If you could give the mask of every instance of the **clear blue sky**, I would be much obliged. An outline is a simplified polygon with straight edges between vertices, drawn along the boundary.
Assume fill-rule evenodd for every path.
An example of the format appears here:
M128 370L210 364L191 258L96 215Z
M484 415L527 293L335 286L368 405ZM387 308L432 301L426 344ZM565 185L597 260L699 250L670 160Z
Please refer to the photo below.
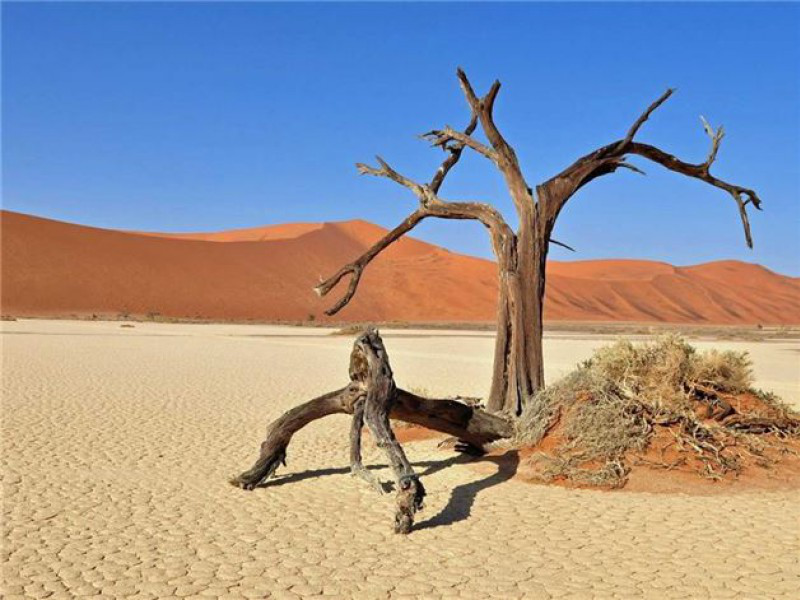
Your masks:
M716 165L716 175L759 190L766 210L752 214L756 250L747 251L734 204L724 192L638 160L647 178L625 171L593 182L572 199L558 221L556 237L578 248L578 255L555 248L554 259L636 257L686 264L729 258L755 261L783 273L800 275L800 4L512 4L10 3L2 3L3 96L3 205L9 209L102 227L171 231L215 230L280 222L364 219L392 227L414 208L414 198L393 183L358 176L352 164L380 154L399 170L417 179L428 179L442 156L415 136L445 123L462 128L469 116L453 71L461 64L481 92L497 77L504 83L495 109L498 123L517 150L531 184L550 177L584 153L620 137L643 109L669 85L679 90L644 127L639 138L693 162L704 159L708 146L698 114L728 131ZM472 156L463 160L441 192L448 198L491 199L510 215L512 209L500 177L485 160ZM463 253L491 255L483 229L471 223L430 221L415 235Z

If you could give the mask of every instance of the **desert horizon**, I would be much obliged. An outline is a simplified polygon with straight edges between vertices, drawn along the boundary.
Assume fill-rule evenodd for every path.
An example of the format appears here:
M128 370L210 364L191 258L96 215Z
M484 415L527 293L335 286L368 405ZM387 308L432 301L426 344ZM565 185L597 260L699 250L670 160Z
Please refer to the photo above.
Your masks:
M371 265L352 304L332 318L323 313L330 303L311 292L320 279L355 257L388 231L364 220L319 223L292 223L206 233L137 232L103 229L2 210L2 307L9 316L76 317L156 316L198 320L360 322L492 322L496 314L496 264L483 258L461 255L414 238L401 238ZM545 311L547 322L648 323L699 325L800 325L800 279L775 273L757 264L728 260L678 267L661 262L629 259L549 261Z

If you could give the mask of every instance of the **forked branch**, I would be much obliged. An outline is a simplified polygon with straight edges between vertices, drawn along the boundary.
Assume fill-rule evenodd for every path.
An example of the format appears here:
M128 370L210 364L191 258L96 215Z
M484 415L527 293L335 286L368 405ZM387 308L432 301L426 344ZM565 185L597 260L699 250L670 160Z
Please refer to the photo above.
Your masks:
M526 182L514 150L507 142L499 130L494 120L494 104L501 85L499 81L495 80L486 95L482 98L478 98L466 74L462 69L458 67L457 74L464 95L473 113L478 115L483 130L492 147L493 152L475 143L466 145L474 149L495 162L505 178L508 189L518 214L522 220L528 220L533 212L533 201L531 189Z
M668 88L665 92L644 111L636 120L629 130L625 138L620 143L620 149L623 149L625 144L630 143L634 138L640 128L655 110L661 106L674 92L674 88Z
M746 208L749 203L759 210L761 202L755 190L727 182L711 175L710 168L716 159L725 132L722 126L715 130L701 117L704 128L711 141L711 147L705 161L698 164L688 163L654 146L633 141L644 122L673 94L673 89L668 89L639 116L629 130L625 138L607 145L581 158L552 179L538 187L542 211L551 230L561 209L577 190L595 178L614 172L619 168L626 168L642 173L639 169L624 161L627 155L634 154L655 162L674 172L703 181L728 193L736 202L744 230L747 246L752 248L753 244L749 220Z
M379 156L375 157L381 168L371 167L363 163L355 163L360 174L365 174L380 177L385 177L411 190L419 199L421 203L425 203L429 200L428 186L421 185L406 177L400 174L391 167Z
M761 200L753 189L730 183L717 178L709 173L709 168L716 155L716 149L712 150L708 161L701 164L693 164L684 162L654 146L635 142L630 145L629 151L659 164L672 171L703 181L728 193L736 203L739 211L747 245L752 249L753 243L749 220L746 208L748 204L752 204L757 210L761 210Z
M725 134L723 125L715 130L701 114L700 118L706 133L709 137L711 141L711 147L705 163L704 163L707 171L716 158L720 143Z
M446 126L441 130L433 130L422 135L423 138L431 142L432 145L447 149L449 144L456 141L461 148L468 147L496 163L499 159L497 152L485 145L479 142L469 135L453 130L450 126Z
M508 235L510 231L499 212L488 204L477 202L447 202L438 197L437 193L447 175L459 160L465 146L460 141L449 144L443 144L442 148L448 152L448 156L434 174L429 184L425 185L416 182L399 173L381 158L377 156L378 168L361 163L356 165L360 173L387 178L400 184L412 191L418 197L419 207L401 223L376 242L363 254L352 262L345 265L333 275L316 286L314 290L319 296L326 296L345 276L350 275L350 280L345 294L330 308L324 312L331 317L347 305L356 293L364 269L377 255L428 217L478 220L492 231L493 242L497 245L501 235ZM474 113L463 134L467 139L477 126L478 117Z

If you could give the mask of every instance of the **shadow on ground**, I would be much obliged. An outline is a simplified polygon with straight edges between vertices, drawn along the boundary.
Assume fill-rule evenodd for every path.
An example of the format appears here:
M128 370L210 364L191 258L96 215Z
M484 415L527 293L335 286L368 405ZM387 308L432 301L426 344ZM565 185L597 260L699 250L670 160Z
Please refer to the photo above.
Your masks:
M413 530L431 529L437 527L450 525L466 519L470 516L472 507L479 492L509 480L515 475L520 461L517 450L510 450L501 456L492 456L476 458L469 457L465 462L479 462L483 461L495 463L498 467L497 472L480 480L461 485L453 489L448 503L440 513L428 520L418 523Z
M256 489L273 487L315 478L336 475L345 475L350 473L350 467L344 467L316 469L283 475L278 475L258 485ZM413 463L419 477L423 477L431 475L453 465L474 462L476 458L466 455L461 454L437 461L418 461ZM365 465L367 470L377 470L390 469L387 464ZM388 482L388 491L392 491L394 486L393 482Z
M431 518L416 525L415 530L429 529L452 524L469 518L477 495L484 490L509 480L515 475L520 461L517 450L511 450L502 455L478 457L460 454L442 460L432 461L419 461L412 464L421 478L455 465L482 462L490 462L496 464L498 468L494 474L479 480L458 486L453 489L448 503L441 512ZM344 475L350 473L350 467L340 467L309 470L277 477L260 484L257 488L268 488L320 477L335 475ZM389 469L388 464L368 465L369 470ZM394 482L383 482L384 490L388 492L393 491Z

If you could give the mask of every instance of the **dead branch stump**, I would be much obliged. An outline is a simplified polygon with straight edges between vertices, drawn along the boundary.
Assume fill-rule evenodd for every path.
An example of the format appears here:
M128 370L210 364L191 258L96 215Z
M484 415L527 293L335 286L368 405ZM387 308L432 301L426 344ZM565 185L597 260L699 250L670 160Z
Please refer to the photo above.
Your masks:
M397 395L393 376L384 345L376 329L370 328L357 339L353 352L353 358L359 357L351 362L351 377L364 382L366 389L363 417L378 446L386 453L394 472L397 492L395 523L395 532L405 534L410 531L415 513L422 508L425 491L394 434L390 426L389 415ZM354 371L354 362L360 371ZM357 431L360 437L361 428Z
M395 532L405 534L411 530L415 513L422 508L425 490L391 428L390 417L453 435L468 445L479 448L490 442L511 437L514 432L513 425L506 418L456 400L423 398L396 387L385 347L377 329L369 328L355 339L350 361L350 382L347 386L304 403L286 412L269 426L257 460L251 468L231 480L232 485L251 491L273 476L279 466L285 464L287 449L293 435L310 422L331 414L343 413L354 415L350 432L350 465L352 474L366 481L377 491L384 492L380 482L363 466L361 454L361 435L365 423L378 445L387 455L395 477L396 491Z

